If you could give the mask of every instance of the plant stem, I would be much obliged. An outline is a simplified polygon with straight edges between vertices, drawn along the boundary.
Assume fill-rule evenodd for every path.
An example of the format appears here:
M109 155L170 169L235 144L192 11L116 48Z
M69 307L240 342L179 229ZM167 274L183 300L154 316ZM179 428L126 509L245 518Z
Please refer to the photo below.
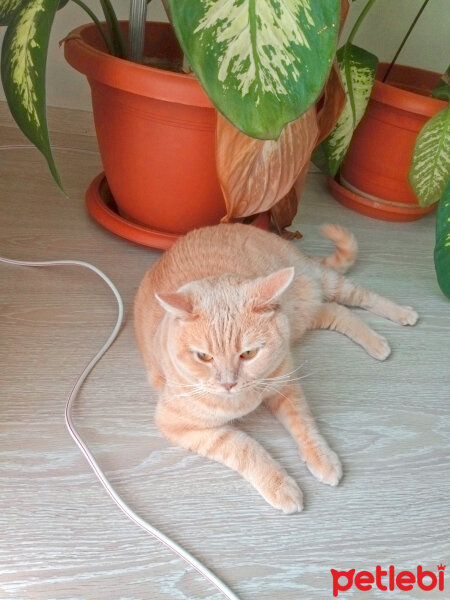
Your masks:
M131 0L130 7L129 30L129 60L139 63L143 62L145 31L145 27L147 8L147 0Z
M163 7L167 16L168 21L172 28L173 33L175 33L171 18L171 14L168 0L161 0L162 2ZM186 55L183 52L182 67L182 72L186 73L187 74L192 73L192 69Z
M81 0L71 0L76 4L82 8L90 17L96 26L101 35L110 54L114 53L112 45L110 40L105 33L103 29L102 25L97 17L93 11Z
M377 0L368 0L367 4L366 5L360 14L353 27L349 35L347 42L348 44L352 43L353 40L361 24L365 18L365 17L369 11L376 1Z
M429 1L430 0L425 0L413 21L401 43L385 74L382 81L385 82L387 79L398 57L410 35L417 22Z
M110 1L111 0L100 0L101 5L104 13L106 22L109 28L112 41L114 49L114 55L122 58L126 58L126 53L125 46L119 24L118 23L117 17Z

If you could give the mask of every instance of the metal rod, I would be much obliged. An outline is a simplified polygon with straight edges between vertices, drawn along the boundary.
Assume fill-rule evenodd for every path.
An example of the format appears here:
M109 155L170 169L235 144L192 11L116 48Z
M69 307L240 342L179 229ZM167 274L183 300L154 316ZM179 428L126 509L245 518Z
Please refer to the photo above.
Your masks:
M144 52L145 32L145 28L147 9L147 0L132 0L130 4L129 35L129 60L139 63L143 63Z
M399 47L386 72L382 80L384 82L386 81L392 69L395 64L398 57L410 35L416 23L420 17L425 8L429 1L430 0L425 0L408 30Z

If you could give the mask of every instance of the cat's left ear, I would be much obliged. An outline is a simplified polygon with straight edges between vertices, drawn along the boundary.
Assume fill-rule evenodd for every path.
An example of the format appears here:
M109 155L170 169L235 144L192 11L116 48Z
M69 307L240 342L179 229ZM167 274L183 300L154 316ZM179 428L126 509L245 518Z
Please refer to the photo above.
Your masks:
M252 294L254 303L254 309L259 312L272 312L276 308L278 300L281 296L291 284L295 275L295 271L294 267L288 267L275 272L265 277L259 278L255 280Z
M156 299L165 311L175 316L184 320L190 320L194 318L193 311L193 305L191 297L188 294L180 292L173 293L163 293L159 294L155 293L155 297Z

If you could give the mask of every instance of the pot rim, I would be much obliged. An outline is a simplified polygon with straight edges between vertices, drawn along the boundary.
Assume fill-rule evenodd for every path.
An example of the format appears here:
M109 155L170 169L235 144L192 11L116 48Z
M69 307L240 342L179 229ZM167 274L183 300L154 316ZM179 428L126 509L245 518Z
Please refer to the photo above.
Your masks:
M432 117L440 110L448 106L445 101L430 97L425 96L412 91L409 91L381 81L376 79L371 95L371 99L385 105L391 106L402 110L428 117ZM433 74L439 76L439 74L429 71L405 65L395 65L398 67L412 71L419 77L423 74ZM380 66L387 65L387 63L381 63Z
M175 103L214 109L213 105L194 75L174 72L132 62L109 54L91 45L84 39L83 34L86 30L96 29L95 24L89 23L80 26L70 32L64 40L64 55L68 63L74 68L92 80L129 93ZM169 23L154 21L149 21L146 26L170 27Z

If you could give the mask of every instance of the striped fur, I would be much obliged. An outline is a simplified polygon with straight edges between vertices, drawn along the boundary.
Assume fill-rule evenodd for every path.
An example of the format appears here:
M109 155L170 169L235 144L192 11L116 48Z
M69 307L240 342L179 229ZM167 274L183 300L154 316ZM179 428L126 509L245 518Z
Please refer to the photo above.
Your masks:
M356 257L358 248L356 238L346 229L337 225L331 224L325 224L321 226L322 234L334 242L336 246L334 253L328 256L321 258L311 257L325 266L333 269L340 273L345 273L354 264Z

